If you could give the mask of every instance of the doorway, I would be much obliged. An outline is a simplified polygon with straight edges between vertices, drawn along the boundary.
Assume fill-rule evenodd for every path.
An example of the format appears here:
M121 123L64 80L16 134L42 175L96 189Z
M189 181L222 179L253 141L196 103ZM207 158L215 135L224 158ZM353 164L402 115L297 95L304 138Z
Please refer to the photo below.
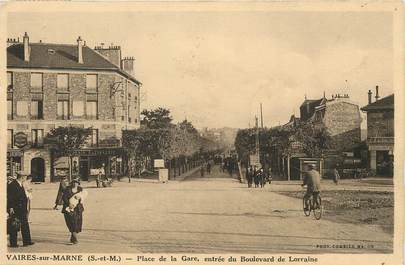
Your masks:
M45 162L43 158L37 157L38 158L33 158L31 161L31 170L32 182L44 182L45 180Z

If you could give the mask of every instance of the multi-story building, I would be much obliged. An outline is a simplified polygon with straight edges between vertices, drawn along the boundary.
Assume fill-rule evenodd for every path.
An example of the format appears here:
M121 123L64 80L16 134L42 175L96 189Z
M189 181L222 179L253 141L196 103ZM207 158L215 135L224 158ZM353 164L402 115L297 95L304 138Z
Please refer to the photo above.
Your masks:
M379 100L378 87L376 87L376 92L375 101L372 103L372 93L369 89L368 96L368 105L360 109L367 113L367 142L369 153L369 165L370 169L375 170L377 175L393 177L394 145L394 94L385 97Z
M300 119L292 115L289 122L278 128L283 131L293 131L301 124L310 122L316 125L324 125L331 138L331 144L329 152L336 153L353 150L361 141L361 119L359 107L357 104L351 101L348 95L341 95L337 94L328 100L324 94L323 98L313 100L305 98L304 102L300 105ZM304 163L310 163L316 166L321 173L325 176L329 176L331 171L336 163L335 159L332 159L331 155L325 155L319 158L309 157L304 151L302 143L296 140L294 136L289 136L288 143L288 147L272 146L271 153L273 170L287 179L299 179L303 177L299 170L304 168Z
M27 174L31 174L36 181L52 181L57 180L58 173L67 167L66 158L54 159L50 151L43 144L43 139L51 129L61 126L68 126L91 127L93 132L84 149L75 151L73 173L79 175L86 180L93 169L103 167L110 174L122 174L124 154L121 144L122 130L139 128L140 88L141 84L134 76L134 58L121 58L121 51L119 46L99 47L92 49L79 37L75 45L41 43L31 43L26 32L22 43L14 39L8 39L7 48L7 80L8 150L7 155L9 170L13 171L17 170Z
M350 100L349 95L344 95L336 94L338 95L333 95L331 99L324 98L320 100L319 104L315 106L312 115L310 119L316 124L323 124L326 128L331 137L332 143L332 148L341 151L348 151L350 150L361 142L361 124L362 120L358 104Z

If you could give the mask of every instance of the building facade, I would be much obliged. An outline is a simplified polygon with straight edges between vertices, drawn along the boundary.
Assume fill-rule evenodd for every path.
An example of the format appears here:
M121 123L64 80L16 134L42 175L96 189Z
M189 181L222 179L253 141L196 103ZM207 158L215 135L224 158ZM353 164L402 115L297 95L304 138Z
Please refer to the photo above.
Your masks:
M8 147L7 157L9 174L16 171L32 175L35 181L54 181L67 167L66 157L56 159L48 148L44 144L44 138L51 129L61 126L74 126L92 128L92 134L89 138L83 150L76 150L76 156L73 163L73 173L87 179L94 169L103 167L109 174L121 174L124 167L124 154L121 143L122 130L139 128L140 89L141 83L134 78L133 64L134 58L121 58L120 47L116 46L106 48L100 47L93 49L87 47L84 41L79 37L75 45L36 43L30 43L27 32L22 43L13 39L8 39L7 52L7 71L8 85L7 89Z
M277 129L285 132L288 137L287 146L280 146L276 145L271 147L271 160L273 170L282 176L282 179L291 180L302 179L301 171L305 168L305 164L313 164L321 173L322 177L329 177L336 163L336 159L326 154L319 158L309 157L305 152L302 144L290 133L295 131L301 124L308 123L312 123L315 125L324 125L331 138L331 150L325 150L325 151L337 153L341 153L344 151L352 151L355 147L361 143L361 121L360 110L358 105L350 100L349 96L336 94L331 97L333 98L327 99L324 94L323 98L313 100L305 98L304 102L300 105L300 119L293 114L288 122Z
M376 87L376 92L375 101L372 103L372 93L369 89L368 96L368 105L363 107L362 110L367 113L367 142L369 153L369 166L371 170L375 171L377 175L392 177L393 175L394 151L394 94L388 96L381 99L379 99L378 91L378 87Z

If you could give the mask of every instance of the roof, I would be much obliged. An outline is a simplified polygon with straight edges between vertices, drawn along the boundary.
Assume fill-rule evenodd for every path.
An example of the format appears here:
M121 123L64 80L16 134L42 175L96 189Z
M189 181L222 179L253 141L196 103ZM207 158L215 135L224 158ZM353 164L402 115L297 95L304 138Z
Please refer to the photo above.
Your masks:
M362 111L382 110L389 110L394 109L394 94L392 94L390 95L385 97L379 100L365 106L366 107L361 108Z
M322 102L323 98L315 100L313 100L305 99L303 103L300 105L303 106L307 104L314 105L318 105Z
M133 81L138 84L142 84L129 74L110 62L100 54L86 46L83 46L83 63L78 63L77 56L77 45L57 44L35 43L30 43L30 61L24 61L24 47L22 43L17 43L7 48L7 67L12 68L29 68L52 69L86 70L95 70L114 71Z

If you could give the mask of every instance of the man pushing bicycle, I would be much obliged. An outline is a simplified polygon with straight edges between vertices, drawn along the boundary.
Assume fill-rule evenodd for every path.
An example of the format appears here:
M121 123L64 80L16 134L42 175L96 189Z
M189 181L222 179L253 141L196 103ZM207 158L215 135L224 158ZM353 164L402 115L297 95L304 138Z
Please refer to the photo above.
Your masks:
M315 170L314 165L308 163L307 167L308 171L304 171L304 175L303 184L300 186L307 186L307 190L304 196L305 203L305 207L304 210L308 212L309 206L309 199L312 195L313 196L313 200L314 202L318 202L317 198L321 190L320 180L321 178L319 172Z

